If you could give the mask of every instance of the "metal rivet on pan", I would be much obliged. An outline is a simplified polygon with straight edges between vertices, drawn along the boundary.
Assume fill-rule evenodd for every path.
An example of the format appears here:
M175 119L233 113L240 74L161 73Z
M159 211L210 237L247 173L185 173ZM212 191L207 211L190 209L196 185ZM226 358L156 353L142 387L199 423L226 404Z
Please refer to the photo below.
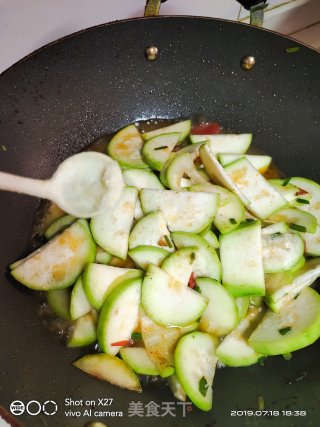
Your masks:
M152 61L156 60L158 57L159 51L157 47L155 46L150 46L145 49L145 56L147 60Z
M244 57L243 57L241 61L241 67L245 70L251 70L254 66L256 62L254 56L249 55Z

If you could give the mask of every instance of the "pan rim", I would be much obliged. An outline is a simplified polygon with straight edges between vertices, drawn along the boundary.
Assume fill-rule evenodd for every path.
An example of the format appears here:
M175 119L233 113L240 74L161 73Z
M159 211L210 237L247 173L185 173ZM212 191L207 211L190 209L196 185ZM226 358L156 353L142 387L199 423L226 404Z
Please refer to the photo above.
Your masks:
M71 38L74 38L88 32L93 31L98 29L115 25L122 25L133 22L142 22L155 20L179 20L183 19L188 20L192 20L207 21L221 23L225 23L249 28L254 31L262 31L286 39L291 42L295 43L296 46L303 47L311 50L320 55L320 51L309 45L294 38L276 31L261 27L256 27L250 24L238 21L227 19L203 16L185 15L160 15L162 16L150 17L138 17L112 21L88 27L61 37L38 48L26 55L0 73L0 78L8 73L18 65L34 57L52 47Z

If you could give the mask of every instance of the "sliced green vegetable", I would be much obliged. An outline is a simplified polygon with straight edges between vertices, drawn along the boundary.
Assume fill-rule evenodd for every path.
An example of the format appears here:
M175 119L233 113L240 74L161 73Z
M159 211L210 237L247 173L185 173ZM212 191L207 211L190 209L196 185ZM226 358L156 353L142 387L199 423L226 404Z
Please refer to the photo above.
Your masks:
M135 168L148 168L148 166L143 160L141 156L141 152L143 145L143 140L139 132L134 124L129 125L119 131L118 131L108 144L107 148L107 152L113 159L118 161L120 165L124 167Z
M195 254L195 258L192 271L193 271L195 277L206 277L214 279L220 282L221 278L221 264L217 254L215 250L212 246L208 244L206 240L202 237L192 233L180 232L175 232L170 235L178 249L186 247L197 247L198 249Z
M74 347L81 347L89 345L94 343L97 339L96 329L97 327L97 318L96 313L91 311L83 316L78 318L73 322L70 330L68 336L67 347L73 348Z
M295 271L291 270L275 274L266 274L266 293L265 300L271 310L278 312L300 293L304 288L311 285L320 275L320 258L308 259L301 268Z
M137 169L131 168L133 169L127 169L123 171L123 176L125 185L135 187L139 190L142 188L158 189L162 189L164 188L159 179L154 173L148 170L142 169Z
M184 402L186 401L186 394L180 382L175 374L174 374L167 378L168 384L172 393L176 399L177 399Z
M50 224L45 230L44 235L48 241L49 240L57 234L62 231L76 221L77 218L73 216L69 215L65 215L63 216L58 218L51 223Z
M191 154L194 159L195 160L198 156L199 158L199 151L200 147L205 143L203 142L200 143L187 145L179 150L171 153L167 160L163 166L160 172L160 179L163 184L167 187L169 187L169 184L167 178L167 172L172 162L176 157L176 156L181 155L187 153Z
M234 184L250 203L247 203L242 199L248 209L252 214L261 219L267 218L281 208L284 208L287 204L287 200L268 183L268 182L246 158L242 157L225 167L225 171Z
M228 290L225 288L218 282L212 279L204 278L198 278L196 281L201 293L208 301L208 305L201 317L200 322L200 330L210 333L217 336L221 336L225 335L235 328L239 322L238 309L235 300Z
M234 299L237 305L239 318L240 321L244 319L244 318L247 314L249 307L250 302L250 298L248 297L238 297Z
M193 185L207 181L198 171L195 166L194 161L194 156L190 153L185 153L179 154L179 152L171 162L167 170L166 177L168 185L171 190L180 191L185 190L189 187Z
M88 299L84 290L82 276L79 276L76 283L73 288L71 293L70 308L70 315L72 320L75 320L85 315L90 312L93 308Z
M129 256L135 263L139 267L143 269L143 270L147 270L150 264L155 264L153 265L161 266L162 263L169 254L167 250L158 247L147 245L141 245L135 247L129 251Z
M316 341L320 336L320 295L313 289L308 287L302 290L298 298L288 301L286 305L282 307L278 313L268 311L249 339L249 343L256 351L266 355L271 355L282 354L292 352L307 346Z
M122 346L120 342L130 339L132 333L135 329L138 323L139 315L139 307L141 295L141 287L142 281L139 277L135 279L130 279L121 283L109 294L104 303L100 314L97 332L100 349L106 353L116 355Z
M70 288L60 289L46 292L47 302L49 306L56 315L66 320L70 320Z
M268 219L273 222L280 222L282 221L288 224L290 229L301 232L315 233L317 228L317 220L315 216L310 213L300 209L301 208L286 208L278 211L269 217Z
M288 233L262 234L262 247L263 267L265 273L274 273L288 270L295 266L303 256L304 252L304 243L302 238L298 234Z
M111 254L125 260L127 256L129 234L132 226L138 193L137 189L132 187L125 187L119 200L113 210L104 213L92 219L90 225L93 236L98 245Z
M98 310L100 310L104 301L108 295L117 285L117 280L123 281L131 278L142 277L142 271L140 270L116 267L112 266L93 263L89 263L84 271L83 278L83 285L86 296L91 305Z
M211 246L215 249L218 249L219 247L219 242L218 238L211 228L212 226L210 223L203 231L199 233L199 236L205 239L209 244Z
M247 206L250 202L240 190L238 187L229 176L222 165L218 161L214 153L207 144L204 144L199 150L201 160L204 166L206 171L210 177L212 181L226 188L239 197L243 204ZM227 220L231 217L229 216Z
M196 258L197 247L188 247L186 248L182 248L176 251L165 259L161 267L161 269L170 275L174 280L179 281L187 286L192 272L194 263Z
M265 155L247 155L247 154L243 156L248 160L249 160L252 165L262 174L266 172L272 160L273 159L269 156ZM217 156L220 162L223 166L225 166L242 157L243 155L241 154L221 153Z
M264 295L265 291L263 263L262 256L261 225L259 221L249 223L241 226L229 233L220 236L220 256L222 267L222 282L231 293L235 296L258 295Z
M142 307L140 307L140 323L143 340L147 353L159 372L161 377L165 378L174 374L174 364L173 360L174 350L181 333L180 328L174 327L166 328L156 323L148 317Z
M211 193L215 193L219 195L219 202L218 207L213 223L222 234L228 233L234 229L244 220L245 216L245 208L239 197L234 194L229 190L223 187L209 183L203 183L192 186L188 189L194 191L199 191Z
M112 355L100 353L101 354L92 354L86 355L74 362L73 365L86 373L91 375L99 379L110 383L119 387L140 392L142 391L139 379L129 366L122 360Z
M159 372L154 364L150 358L145 348L141 347L124 347L120 349L120 355L123 360L138 374L147 375L159 375Z
M174 360L176 371L176 375L184 390L192 402L200 409L204 411L209 411L212 407L212 384L215 373L216 361L215 348L216 344L212 336L209 334L201 332L193 332L180 338L175 351Z
M212 193L180 192L168 190L156 190L142 189L140 195L142 205L144 213L160 210L162 213L170 231L186 231L196 233L200 232L208 226L212 221L216 213L218 206L218 195Z
M261 354L257 353L248 342L248 338L251 334L263 316L263 312L258 307L253 309L250 309L246 317L239 323L237 327L226 336L217 348L216 353L219 361L228 366L233 367L249 366L258 363L261 357Z
M46 291L69 287L74 283L86 264L94 261L96 249L86 220L81 219L77 221L57 236L53 238L46 244L34 252L15 268L11 272L12 276L18 281L24 285L32 289Z
M104 264L109 264L112 258L112 255L105 251L101 248L98 245L96 251L96 256L94 261L95 263Z
M248 149L251 143L252 139L252 134L248 133L249 134L226 134L204 135L191 135L190 139L192 143L197 143L202 141L206 141L210 149L214 154L223 153L245 153Z
M147 141L144 145L142 149L142 156L144 160L149 166L158 171L161 171L164 165L168 159L172 151L179 141L181 133L166 133L157 135Z
M296 195L299 190L299 188L298 188L293 185L288 181L280 179L271 179L267 182L278 192L291 204L296 200L297 196L298 195Z
M150 131L142 134L143 140L147 141L156 136L165 134L178 133L180 134L179 141L182 141L189 134L191 127L191 120L186 120L177 123Z
M280 233L285 233L288 231L288 227L286 223L283 221L281 221L267 226L263 228L262 229L262 234L267 235L277 235Z
M176 280L164 271L154 265L150 265L143 280L142 293L142 305L148 316L155 322L165 326L186 326L200 317L206 307L207 303L204 297L181 282Z
M320 256L320 227L318 224L315 233L304 233L302 237L305 243L305 251L307 255L312 256L316 256L314 257Z
M320 222L320 185L314 181L306 178L296 177L292 177L290 182L294 185L299 188L300 191L298 192L297 197L302 197L308 200L310 195L310 205L302 207L301 208L309 212L317 218L318 225Z
M163 249L169 252L173 252L174 248L170 238L170 234L163 215L160 211L156 211L152 212L138 220L131 232L129 238L129 247L130 251L134 248L141 246L152 246Z

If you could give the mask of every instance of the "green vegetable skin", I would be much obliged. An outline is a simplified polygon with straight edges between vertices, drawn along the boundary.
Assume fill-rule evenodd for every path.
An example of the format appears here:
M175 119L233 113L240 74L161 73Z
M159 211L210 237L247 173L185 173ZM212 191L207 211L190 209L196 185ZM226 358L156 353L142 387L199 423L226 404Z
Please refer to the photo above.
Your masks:
M195 405L204 411L209 411L212 407L212 385L215 372L216 363L217 359L215 353L215 348L216 344L214 339L210 334L199 332L193 332L186 335L180 339L177 345L174 356L174 361L176 369L176 375L187 395Z
M74 363L77 368L109 383L132 390L142 391L137 374L166 377L176 399L190 399L200 410L209 411L212 407L212 386L217 358L224 364L235 367L252 365L268 355L288 354L313 343L320 337L320 295L309 287L320 274L320 186L313 181L300 177L266 180L260 172L265 171L271 160L270 156L245 155L252 139L252 134L230 135L190 135L191 121L186 120L142 135L134 124L121 129L108 144L108 153L122 165L126 186L115 209L91 220L90 229L87 222L66 215L53 222L46 230L47 244L28 256L10 265L12 276L31 289L47 291L47 300L52 310L70 324L67 347L81 347L98 342L102 353L86 355ZM120 257L128 268L111 266L113 256ZM179 150L179 143L190 143Z
M159 372L154 364L149 357L147 352L145 348L139 347L129 347L120 349L120 355L123 360L138 374L151 375L159 375Z
M89 354L84 356L73 363L74 366L87 373L101 380L103 380L120 387L136 391L141 392L141 386L138 378L129 366L119 358L112 355L100 353L101 354Z
M137 279L133 279L122 282L113 290L104 302L99 318L98 329L97 331L100 348L106 353L116 355L122 346L113 344L123 340L129 339L131 335L138 323L138 315L141 287L141 279Z
M205 309L207 304L206 299L197 292L188 287L183 283L178 281L163 270L155 266L151 265L148 270L144 279L142 289L142 305L151 319L163 326L185 326L198 319ZM183 311L180 307L184 307Z
M298 297L292 300L277 313L268 311L249 339L249 343L256 351L266 355L273 355L289 353L309 345L316 341L319 337L320 331L320 296L316 291L311 288L304 288Z
M73 285L87 263L94 260L96 251L94 243L86 220L78 220L59 235L55 237L42 247L31 254L15 268L11 270L12 276L18 281L31 289L46 291L66 288Z

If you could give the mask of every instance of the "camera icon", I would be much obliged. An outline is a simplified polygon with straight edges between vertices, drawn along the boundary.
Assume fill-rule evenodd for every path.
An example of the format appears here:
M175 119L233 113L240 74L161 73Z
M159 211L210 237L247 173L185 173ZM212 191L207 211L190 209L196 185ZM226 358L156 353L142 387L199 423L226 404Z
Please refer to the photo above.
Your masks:
M10 404L10 412L14 415L20 415L24 413L25 409L25 407L24 403L18 400L14 401Z
M52 400L48 400L42 403L36 400L30 400L26 405L21 401L17 400L10 403L10 412L14 415L21 415L25 412L32 416L37 416L41 412L48 416L51 416L57 413L58 410L58 406L56 402Z

